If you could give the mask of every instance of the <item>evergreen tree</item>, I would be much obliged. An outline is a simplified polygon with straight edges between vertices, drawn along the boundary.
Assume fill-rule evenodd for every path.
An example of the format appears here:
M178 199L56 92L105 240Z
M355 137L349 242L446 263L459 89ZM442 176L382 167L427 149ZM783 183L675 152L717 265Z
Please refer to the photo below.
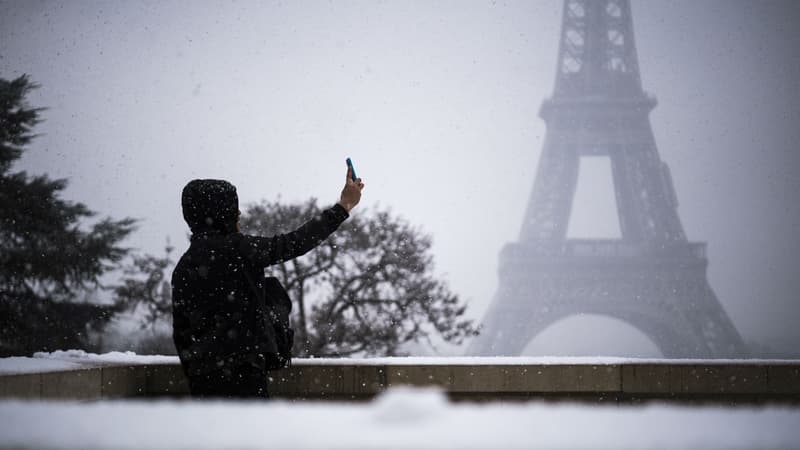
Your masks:
M83 204L62 199L61 195L67 184L65 179L51 179L45 175L30 175L25 172L12 172L12 166L21 156L34 137L33 131L43 108L31 108L25 98L36 86L24 75L12 80L0 79L0 355L25 355L33 352L85 346L87 333L102 326L117 308L78 300L91 288L96 288L102 275L115 267L129 250L119 244L134 228L134 219L113 220L105 218L86 224L96 214Z

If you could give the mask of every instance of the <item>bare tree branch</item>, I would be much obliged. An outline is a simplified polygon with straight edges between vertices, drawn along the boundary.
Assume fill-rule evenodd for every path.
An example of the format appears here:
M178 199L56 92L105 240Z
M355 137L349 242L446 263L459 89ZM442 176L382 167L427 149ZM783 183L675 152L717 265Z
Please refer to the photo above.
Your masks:
M471 321L463 318L465 307L457 296L450 292L446 284L434 277L430 237L387 211L366 211L362 209L345 222L328 240L307 254L293 261L281 264L276 273L297 302L298 336L294 352L298 356L395 355L404 343L428 340L431 333L436 333L446 341L459 342L476 331ZM242 228L246 233L269 236L290 231L320 211L316 201L312 199L300 204L286 204L267 202L249 206L242 216Z

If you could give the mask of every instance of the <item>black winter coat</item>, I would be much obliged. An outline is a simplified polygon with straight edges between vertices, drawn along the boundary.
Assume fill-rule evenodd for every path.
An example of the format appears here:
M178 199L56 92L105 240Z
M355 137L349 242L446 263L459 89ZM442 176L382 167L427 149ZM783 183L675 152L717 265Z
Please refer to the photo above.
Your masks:
M260 285L264 277L264 268L305 254L334 232L348 216L347 211L337 204L292 232L272 237L249 236L238 233L225 234L205 233L192 235L190 247L178 262L172 274L173 336L184 371L190 376L203 374L227 364L248 361L256 363L269 353L277 353L273 328L264 324L264 317L247 276Z

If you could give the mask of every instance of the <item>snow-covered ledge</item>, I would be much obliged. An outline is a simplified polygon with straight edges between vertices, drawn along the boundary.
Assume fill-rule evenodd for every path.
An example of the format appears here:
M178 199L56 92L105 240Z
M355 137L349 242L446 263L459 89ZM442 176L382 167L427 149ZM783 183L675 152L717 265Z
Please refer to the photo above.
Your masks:
M772 401L800 403L800 360L671 360L593 357L397 357L362 359L294 359L293 368L272 372L271 391L276 397L343 400L368 399L392 386L439 386L453 398L481 400L541 398L621 402L648 399L665 399L685 401L757 402ZM36 399L91 399L148 396L184 396L188 391L177 357L147 356L116 352L99 355L72 350L37 354L31 358L0 358L0 397Z
M69 350L50 353L38 353L31 357L18 357L0 358L0 397L34 399L88 399L145 396L155 393L179 395L188 392L177 357L155 355L151 356L137 355L131 352L113 352L100 355L77 350Z

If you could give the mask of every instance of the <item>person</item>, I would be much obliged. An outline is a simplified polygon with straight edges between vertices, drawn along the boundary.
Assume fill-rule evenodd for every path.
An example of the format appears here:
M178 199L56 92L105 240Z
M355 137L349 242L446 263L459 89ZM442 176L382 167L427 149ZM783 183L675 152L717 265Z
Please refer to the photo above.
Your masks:
M274 335L263 327L264 319L250 280L263 279L265 267L292 259L307 253L335 231L359 202L364 184L360 178L353 180L348 166L347 178L338 202L292 232L270 237L243 235L239 229L239 208L236 188L225 180L199 179L190 181L183 189L181 203L184 218L191 230L190 246L180 259L172 274L173 338L192 397L214 397L239 398L268 397L266 355L277 352Z

